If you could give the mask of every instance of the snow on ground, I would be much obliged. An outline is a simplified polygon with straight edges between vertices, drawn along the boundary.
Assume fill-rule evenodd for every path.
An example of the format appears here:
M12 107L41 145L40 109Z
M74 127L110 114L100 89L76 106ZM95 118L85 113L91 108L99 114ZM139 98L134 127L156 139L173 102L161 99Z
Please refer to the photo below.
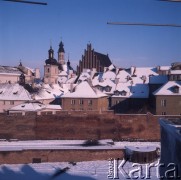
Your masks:
M113 167L115 161L111 160L103 161L89 161L72 163L68 162L47 163L31 164L0 164L0 180L104 180L108 179L108 174L118 168L114 168L121 164L122 160L117 161L117 166ZM27 149L88 149L118 149L125 148L125 146L146 147L153 146L160 147L160 142L116 142L112 145L113 141L108 139L106 140L100 140L100 146L93 146L85 147L81 145L86 141L82 140L46 140L40 141L42 140L30 141L16 141L14 140L9 142L1 139L0 146L0 151L7 151ZM137 166L133 166L134 163L126 162L123 168L127 173L136 170ZM156 167L152 167L150 174L152 180L157 180L157 171ZM119 179L123 180L128 178L124 174L122 168L118 170L118 175ZM142 176L146 174L146 166L142 164ZM138 171L133 175L138 177ZM67 171L63 171L67 169ZM157 164L157 162L154 163Z
M47 163L34 164L30 164L6 165L0 165L0 179L3 180L104 180L108 179L109 170L110 162L108 161L88 161L84 162L78 162L74 165L67 162ZM123 168L127 173L132 171L136 169L131 162L126 162ZM152 167L150 173L150 179L153 180L159 179L157 177L156 167ZM118 174L117 178L123 180L128 178L123 174L123 170L122 169L118 169ZM146 175L146 170L145 165L142 165L143 168L142 173L142 177ZM66 171L67 172L61 173L63 169L65 170L65 168L69 170ZM138 172L135 172L134 177L138 176ZM119 160L118 165L120 165L121 161L120 162ZM156 161L155 164L157 163Z

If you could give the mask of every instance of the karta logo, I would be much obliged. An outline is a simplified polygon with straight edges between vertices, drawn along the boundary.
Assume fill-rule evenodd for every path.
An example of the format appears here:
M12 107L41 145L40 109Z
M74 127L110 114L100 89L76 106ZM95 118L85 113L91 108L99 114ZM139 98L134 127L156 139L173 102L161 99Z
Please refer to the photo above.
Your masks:
M130 164L129 169L127 165L126 166L127 161L125 159L121 160L117 159L110 159L109 162L109 168L107 178L110 179L118 179L122 178L127 179L152 179L150 178L155 177L158 179L181 179L181 178L178 171L178 165L174 163L170 163L166 165L162 163L161 164L159 158L158 161L154 163L141 164L137 163L131 163L131 166ZM162 167L164 170L164 176L160 176L160 171Z

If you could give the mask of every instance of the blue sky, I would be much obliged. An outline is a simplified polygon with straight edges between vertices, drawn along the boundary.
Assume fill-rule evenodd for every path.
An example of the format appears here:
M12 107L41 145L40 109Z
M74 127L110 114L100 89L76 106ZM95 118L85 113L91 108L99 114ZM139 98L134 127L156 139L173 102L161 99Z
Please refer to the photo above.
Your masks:
M181 28L165 27L152 27L130 26L117 26L107 25L108 21L134 22L157 23L164 23L181 24L181 3L172 3L154 0L43 0L49 4L47 6L31 5L17 3L13 3L0 1L0 64L14 66L18 65L20 58L25 66L43 68L44 62L48 55L48 51L51 40L55 55L57 60L57 52L59 43L62 39L66 53L66 60L69 53L70 61L74 67L77 65L89 41L95 50L102 53L108 54L114 64L121 67L140 66L146 66L169 65L175 61L181 61Z

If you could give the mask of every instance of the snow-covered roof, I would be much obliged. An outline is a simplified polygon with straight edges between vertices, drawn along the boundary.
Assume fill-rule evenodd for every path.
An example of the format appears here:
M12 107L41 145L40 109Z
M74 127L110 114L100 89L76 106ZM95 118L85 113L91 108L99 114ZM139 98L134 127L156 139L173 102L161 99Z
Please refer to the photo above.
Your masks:
M61 110L62 109L60 105L57 105L49 104L47 105L46 106L46 110Z
M68 78L66 82L66 83L71 84L69 83L74 83L77 78L77 76L73 76L73 77Z
M140 83L135 84L131 84L131 81L126 82L128 83L118 83L116 87L115 91L119 91L120 92L124 91L127 93L122 94L120 93L119 95L115 94L114 93L113 97L117 97L132 98L148 98L149 96L149 88L148 84L138 84Z
M108 68L110 71L115 69L116 68L112 63Z
M160 88L154 92L152 93L155 95L181 95L181 81L169 81ZM175 87L178 87L179 89L178 93L175 93L174 90Z
M152 152L157 150L157 147L153 146L149 146L141 147L137 146L139 147L131 146L126 146L125 149L126 147L126 151L130 153L130 154L134 152Z
M61 71L58 76L67 76L68 75L66 71Z
M33 73L35 73L35 69L34 69L28 67L24 67L29 70Z
M68 92L68 93L63 95L62 98L95 98L106 97L107 95L101 92L95 88L91 87L87 81L83 81L74 88L73 87L73 92Z
M117 96L122 97L126 97L126 98L130 97L131 93L130 92L130 84L131 86L130 82L126 82L128 83L118 83L115 89L115 91L119 91L120 92L125 91L126 92L123 96L122 94L116 95L116 94L112 96L115 97L119 97Z
M37 111L41 110L45 108L45 105L39 102L26 102L24 103L23 103L19 105L13 107L8 110L12 111Z
M27 90L22 86L18 84L11 84L7 83L4 83L0 84L0 100L19 100L19 101L23 100L27 101L32 99L31 96Z
M166 75L159 75L157 76L150 76L149 83L150 84L166 84L164 83L168 82L168 76Z
M65 91L67 92L67 89L65 89L59 86L59 84L54 84L50 86L49 84L44 84L43 83L42 88L40 88L38 92L34 95L34 99L36 100L51 99L60 98L58 97L62 96Z
M0 74L6 74L11 75L9 74L16 75L21 75L22 73L17 67L5 66L0 66Z
M13 107L8 110L11 111L19 111L17 112L22 111L20 112L25 111L40 111L44 110L42 111L49 110L60 110L62 109L60 105L49 105L51 104L45 105L37 101L28 101L26 102L21 104Z
M158 68L162 71L167 71L172 67L170 66L161 66Z
M175 75L173 74L177 75L181 75L181 70L172 70L168 73L171 74L172 74Z
M127 82L127 77L130 76L131 76L128 72L124 70L120 70L118 74L117 73L116 77L119 81L120 82L124 83Z
M102 77L103 79L107 79L114 80L116 76L115 72L109 71L107 71L103 73Z
M66 83L67 79L67 77L63 76L59 77L58 78L58 82L61 83Z
M157 69L153 67L136 67L135 70L130 70L132 71L131 74L132 76L131 77L133 81L135 84L138 83L143 83L144 80L144 83L149 83L149 76L151 75L155 75L155 76L159 74L155 72L157 72Z
M89 72L82 72L81 75L80 75L78 80L83 81L84 81L90 78L91 77Z

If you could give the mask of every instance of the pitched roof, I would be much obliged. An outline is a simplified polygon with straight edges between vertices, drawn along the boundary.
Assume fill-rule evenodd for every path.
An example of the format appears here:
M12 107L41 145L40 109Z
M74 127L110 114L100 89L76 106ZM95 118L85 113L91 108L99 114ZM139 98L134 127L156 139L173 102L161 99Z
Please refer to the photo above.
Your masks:
M5 66L0 66L0 74L10 74L17 75L21 75L22 73L17 67Z
M43 84L41 88L39 90L34 96L34 99L37 100L50 99L54 99L58 98L63 95L64 91L66 91L66 89L64 89L57 84L53 84L50 88L50 85L48 84Z
M163 86L154 92L152 93L155 95L174 95L172 96L177 95L181 95L181 81L168 81L167 83L163 85ZM173 87L175 87L175 86L179 87L179 91L180 92L176 93L173 91Z
M100 62L100 65L104 67L108 67L112 64L110 58L109 60L109 56L104 54L102 54L98 52L94 52L97 57L97 58Z
M7 83L3 83L1 84L0 85L0 100L20 100L18 101L25 100L31 100L31 96L27 90L22 86L18 84L11 84Z
M73 90L73 92L69 92L66 94L61 97L63 98L95 98L106 97L107 95L92 87L91 87L87 81L84 81L82 82L76 86Z
M33 111L48 110L61 110L61 107L58 105L45 105L37 101L28 101L26 102L21 104L13 107L8 110L13 111Z

